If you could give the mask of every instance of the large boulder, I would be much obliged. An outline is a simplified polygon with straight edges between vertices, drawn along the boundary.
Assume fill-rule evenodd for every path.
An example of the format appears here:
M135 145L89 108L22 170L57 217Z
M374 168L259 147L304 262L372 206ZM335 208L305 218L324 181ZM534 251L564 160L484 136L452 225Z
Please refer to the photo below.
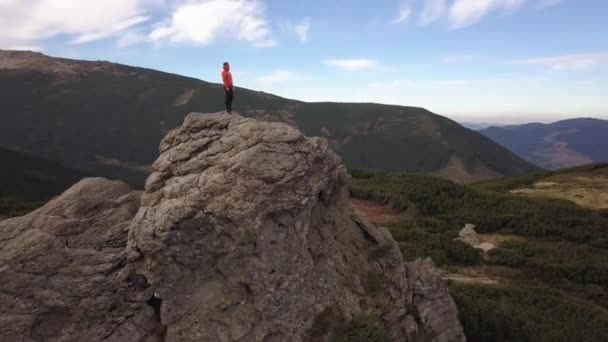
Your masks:
M364 314L378 316L396 341L412 340L423 331L441 342L463 340L455 306L433 266L425 261L406 266L397 245L387 230L379 229L355 216L349 201L349 177L325 139L307 138L292 126L220 114L190 114L181 127L171 132L161 143L160 155L147 182L140 209L130 228L129 246L132 250L131 260L150 283L161 303L161 322L167 326L166 341L236 341L293 342L306 340L314 330L316 340L328 339L333 331L319 332L314 325L315 319L331 310L335 319L347 321Z
M161 326L155 317L153 308L145 304L152 293L143 276L137 275L133 266L127 263L126 243L128 226L139 207L140 194L132 191L126 184L97 178L83 180L64 193L33 213L0 222L0 315L0 341L137 341L147 337L156 337Z
M481 241L477 232L475 229L475 225L471 224L466 224L464 228L462 228L459 232L459 236L458 240L459 240L473 247L479 245Z
M225 114L190 114L181 127L169 133L161 144L159 157L143 193L131 191L125 184L101 179L85 179L29 216L0 221L0 341L210 341L274 342L328 341L353 320L372 317L396 341L432 340L439 341L461 341L465 340L454 303L430 259L404 263L398 246L386 229L379 229L354 214L349 201L349 177L325 139L307 138L287 124L263 122Z

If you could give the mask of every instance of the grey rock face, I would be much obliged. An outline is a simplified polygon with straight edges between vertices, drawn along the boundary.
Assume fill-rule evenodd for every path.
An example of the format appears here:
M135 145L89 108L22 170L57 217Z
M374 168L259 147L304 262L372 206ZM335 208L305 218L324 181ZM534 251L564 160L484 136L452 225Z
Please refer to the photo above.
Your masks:
M355 216L349 202L348 175L325 139L307 138L294 128L280 123L268 123L228 115L190 114L181 128L170 133L161 144L161 155L154 165L142 199L142 207L132 222L129 241L133 260L162 300L161 320L167 327L166 341L304 341L317 315L329 309L347 319L368 312L381 316L396 341L411 340L422 328L441 341L462 340L462 331L456 317L456 308L434 268L426 261L405 266L395 241L386 230L381 230ZM422 323L417 324L414 312L407 312L408 303L418 307Z
M428 332L434 341L448 342L451 341L463 341L464 337L461 325L457 318L457 307L448 292L435 265L430 259L406 263L407 274L409 287L408 299L416 309L422 323L423 330Z
M86 179L37 211L26 216L0 222L0 341L254 341L267 342L328 341L335 326L324 318L343 323L360 315L372 315L380 319L396 341L413 341L423 335L435 341L464 341L455 305L430 260L404 263L398 246L386 229L379 229L354 214L349 202L349 177L325 139L307 138L287 124L263 122L224 114L190 114L181 127L169 133L160 145L160 154L143 194L131 191L125 184L99 179ZM316 326L320 324L329 327L324 331Z
M475 229L475 225L471 224L466 224L465 227L460 230L459 235L459 240L460 240L469 245L474 247L480 244L480 239L478 234Z
M29 215L0 222L0 321L0 341L83 341L118 340L111 337L129 329L121 341L140 341L146 336L157 335L153 317L154 310L144 303L152 295L143 276L137 275L133 266L127 263L126 242L129 223L138 210L140 193L132 192L126 184L99 179L85 179L54 200Z

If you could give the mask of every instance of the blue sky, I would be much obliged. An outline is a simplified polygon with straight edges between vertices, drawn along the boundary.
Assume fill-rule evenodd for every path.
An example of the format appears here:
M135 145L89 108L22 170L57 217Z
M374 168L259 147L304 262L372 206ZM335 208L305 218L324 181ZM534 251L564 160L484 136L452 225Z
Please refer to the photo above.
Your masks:
M101 59L173 72L219 83L221 62L230 60L236 85L307 101L375 102L426 107L434 112L460 120L500 122L548 121L575 116L608 117L608 0L381 0L377 1L331 0L108 0L100 1L64 0L0 0L0 48L33 49L55 56L97 60Z

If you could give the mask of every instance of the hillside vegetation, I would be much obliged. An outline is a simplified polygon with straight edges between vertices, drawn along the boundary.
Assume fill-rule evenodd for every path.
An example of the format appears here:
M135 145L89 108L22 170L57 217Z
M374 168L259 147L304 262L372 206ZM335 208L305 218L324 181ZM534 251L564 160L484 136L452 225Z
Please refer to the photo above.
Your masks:
M0 159L2 162L0 169L0 198L4 197L37 202L38 201L45 201L56 195L60 194L72 185L87 175L83 172L67 168L55 162L45 160L25 154L0 148Z
M599 211L580 207L570 201L524 197L511 194L509 190L534 181L542 175L535 175L470 186L458 185L448 181L423 175L395 174L353 170L353 196L387 204L406 211L410 219L390 226L391 233L400 244L405 260L429 256L447 271L458 272L465 269L472 269L484 275L502 280L497 284L478 285L453 282L450 287L451 292L457 302L467 337L472 341L608 341L608 221ZM506 237L486 255L456 239L459 231L466 223L475 224L480 234Z
M0 117L0 146L21 150L97 175L126 180L133 185L141 186L158 154L158 143L167 131L180 125L189 112L215 112L223 110L223 94L221 86L191 78L145 69L103 62L89 62L52 58L40 54L11 52L0 53L0 102L4 105ZM501 175L514 175L534 171L535 167L478 133L465 129L457 123L421 108L366 104L328 103L306 103L239 88L236 92L235 109L245 116L288 122L298 126L307 136L327 136L348 167L377 169L385 171L435 173L460 182L492 178Z
M0 197L0 220L13 217L20 216L24 215L38 208L40 204L36 203L29 203L18 200L11 198L4 198Z

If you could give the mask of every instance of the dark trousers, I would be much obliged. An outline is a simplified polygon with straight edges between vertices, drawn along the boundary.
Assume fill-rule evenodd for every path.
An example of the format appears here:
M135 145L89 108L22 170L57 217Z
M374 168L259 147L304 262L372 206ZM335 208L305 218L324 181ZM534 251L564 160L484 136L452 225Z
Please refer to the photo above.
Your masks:
M225 105L227 113L232 111L233 93L233 89L231 87L229 90L225 90Z

